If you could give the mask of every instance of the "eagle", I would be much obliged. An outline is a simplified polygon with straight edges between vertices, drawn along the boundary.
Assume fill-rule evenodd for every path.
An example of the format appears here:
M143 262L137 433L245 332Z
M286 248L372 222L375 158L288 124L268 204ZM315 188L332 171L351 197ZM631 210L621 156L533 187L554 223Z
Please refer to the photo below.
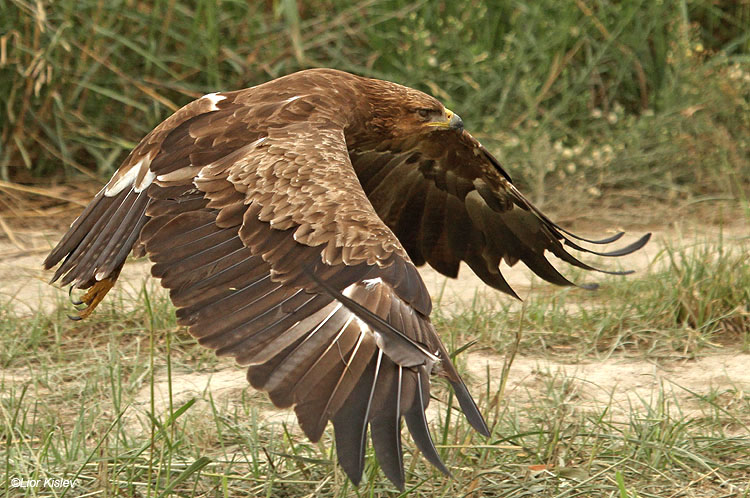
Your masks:
M431 378L447 379L469 424L485 437L489 429L429 318L433 304L416 267L427 264L447 277L457 277L462 261L488 286L517 297L500 272L500 262L511 265L521 261L539 277L558 285L573 285L547 259L549 253L578 268L595 270L569 253L565 248L607 256L624 256L644 246L650 234L619 250L597 253L579 243L608 244L621 238L622 233L600 240L584 240L552 222L519 191L498 161L464 128L462 119L434 98L410 87L330 69L309 69L238 91L210 93L184 106L147 134L83 211L43 263L48 270L59 264L51 281L84 290L75 319L87 318L115 283L128 255L149 256L153 274L168 291L179 321L200 344L247 367L247 379L254 388L265 391L277 407L294 408L300 428L311 441L319 441L329 421L333 424L338 462L355 486L362 478L368 430L375 454L386 477L399 489L405 488L400 425L404 419L415 445L432 465L449 475L433 444L425 411L429 403Z

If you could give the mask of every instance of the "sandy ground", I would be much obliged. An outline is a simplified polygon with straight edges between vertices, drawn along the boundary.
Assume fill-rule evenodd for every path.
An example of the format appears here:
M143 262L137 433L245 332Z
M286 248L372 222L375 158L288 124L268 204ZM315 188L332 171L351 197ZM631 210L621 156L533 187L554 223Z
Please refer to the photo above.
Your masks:
M548 391L549 382L566 379L578 410L600 410L611 404L614 418L624 418L634 410L643 409L661 395L675 400L684 415L690 415L696 397L691 392L703 395L713 392L750 392L750 355L741 353L713 354L691 361L655 364L645 361L615 357L600 361L569 364L540 357L526 356L521 351L511 370L506 391L506 400L510 403L531 408L536 401ZM66 292L46 284L52 273L41 271L41 262L51 246L61 235L57 232L20 231L14 231L15 241L0 237L0 297L14 306L18 314L32 313L38 309L50 311L67 297ZM172 373L173 401L176 407L195 396L208 411L208 392L219 403L239 398L239 391L248 389L243 370L227 360L224 368L212 373ZM440 296L440 307L448 312L457 306L470 306L473 299L480 297L490 302L510 299L483 285L467 268L463 268L459 280L449 280L428 269L420 270L433 296ZM717 229L683 230L672 228L655 232L652 242L642 250L618 263L629 269L644 271L652 264L666 243L679 247L704 243L717 237ZM468 354L468 382L476 393L483 392L488 370L491 384L499 381L503 358L480 352ZM143 261L133 261L125 267L119 281L132 291L137 290L149 276L148 264ZM520 264L504 273L521 297L527 295L532 282L530 273ZM138 394L131 415L133 423L150 407L150 389L148 385ZM263 412L265 417L296 427L292 412L269 409ZM167 406L167 382L165 378L155 384L157 411ZM747 236L746 226L723 232L727 242ZM587 281L596 281L596 276L588 276Z
M600 414L608 407L608 417L614 422L626 423L633 412L644 412L657 406L661 399L672 417L694 418L704 416L705 405L695 396L726 395L739 398L750 389L750 355L737 353L711 355L694 360L657 364L646 361L618 358L573 364L535 357L517 357L511 368L504 397L506 403L525 412L532 413L543 397L548 396L549 386L565 386L564 398L575 411ZM209 399L220 406L239 402L242 394L259 397L260 414L270 423L286 423L290 430L297 430L294 414L290 411L276 409L264 402L264 397L248 386L241 369L228 362L226 366L212 373L172 373L172 402L176 408L196 397L197 403L191 411L210 413ZM497 392L503 365L503 358L481 352L467 354L465 379L476 397L484 393L488 372L490 381L490 392ZM146 413L150 408L151 387L146 384L137 395L131 410L123 418L133 428L148 427ZM165 377L154 384L156 412L161 413L169 407L169 384ZM433 403L427 417L433 418L440 408Z
M59 299L67 299L66 291L47 284L53 272L42 271L42 263L46 255L61 236L60 231L46 230L13 230L14 242L0 234L0 298L12 304L21 313L31 313L37 309L49 311L56 307ZM600 258L582 257L586 262L596 264L603 268L644 271L655 261L667 242L677 247L699 244L717 237L718 229L684 229L654 230L652 241L639 251L626 257L615 260ZM427 267L419 268L434 301L439 301L442 309L449 311L458 305L468 306L475 297L486 298L490 301L510 299L483 284L466 265L462 265L458 279L449 279ZM126 264L116 285L127 290L138 289L149 276L149 263L145 260L133 260ZM528 295L533 278L537 283L542 282L520 263L511 268L505 266L502 271L509 283L522 298ZM725 238L729 242L750 232L749 227L736 227L724 230ZM628 233L623 239L624 243L629 243L642 233ZM552 262L565 274L569 274L564 263L559 265L552 256ZM585 282L595 282L597 277L594 273L585 276ZM612 233L602 232L582 235L605 236Z

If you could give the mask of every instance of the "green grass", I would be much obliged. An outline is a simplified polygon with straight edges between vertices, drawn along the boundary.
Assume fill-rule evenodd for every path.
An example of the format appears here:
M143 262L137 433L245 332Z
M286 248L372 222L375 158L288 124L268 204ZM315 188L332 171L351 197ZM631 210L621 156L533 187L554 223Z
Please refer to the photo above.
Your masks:
M287 413L274 410L264 395L244 386L243 371L213 357L176 326L167 296L151 280L140 290L116 290L89 321L74 324L64 317L71 306L61 298L56 311L29 313L7 303L0 311L2 373L0 377L0 464L3 468L0 490L5 496L62 496L66 488L13 488L11 479L75 479L77 483L65 496L100 494L104 496L377 496L397 493L379 471L370 448L362 486L354 489L335 464L335 449L330 429L319 444L308 443ZM477 437L452 404L452 398L439 382L432 405L433 431L440 452L455 476L449 480L430 468L406 438L407 496L665 497L750 496L746 477L750 471L750 398L743 384L704 385L699 389L662 382L650 395L624 397L620 389L596 385L575 373L537 366L524 379L514 372L518 364L510 368L512 381L504 386L498 369L474 370L466 375L493 432L488 440ZM664 363L686 358L706 358L718 352L748 351L747 283L750 278L746 245L708 243L685 249L667 247L649 270L626 278L604 278L597 293L538 286L524 305L491 310L498 303L477 303L473 309L439 310L435 318L441 334L454 349L476 339L470 350L487 358L511 350L515 330L520 334L519 358L572 362L602 359ZM213 374L237 379L228 389L216 376L206 388L185 392L184 381ZM460 368L467 369L467 351L457 357Z
M234 0L152 1L57 0L47 1L4 0L0 2L0 44L4 49L0 63L0 177L21 181L89 175L100 179L110 174L127 152L154 126L181 105L206 92L250 86L305 67L328 66L409 84L434 94L464 118L468 128L488 145L535 200L561 203L572 198L620 207L624 204L719 200L730 210L750 197L746 179L750 174L750 9L746 2L718 4L710 0L622 1L555 0L500 2L333 0L247 2Z
M747 241L726 245L720 235L718 240L709 239L696 242L694 247L664 246L651 263L649 271L643 274L597 278L600 288L595 292L574 288L554 288L537 280L533 282L530 301L523 305L503 298L478 298L468 310L446 316L438 311L436 322L446 329L468 331L456 341L478 340L483 346L492 345L497 352L505 351L514 340L505 331L518 328L519 320L525 330L521 347L527 350L549 351L559 355L569 354L572 358L591 357L606 357L616 352L655 358L694 357L704 351L730 346L750 352L750 261ZM591 281L593 276L582 271L566 272L574 282Z
M45 183L90 177L100 183L149 130L177 108L205 92L246 87L305 67L328 66L399 82L430 92L463 117L469 129L499 157L524 191L567 221L590 221L595 215L622 219L627 208L639 205L637 224L662 223L698 212L709 223L750 217L750 4L707 0L458 2L398 0L222 1L0 0L0 180ZM594 385L575 374L541 366L530 370L528 380L514 377L528 359L566 364L599 361L649 362L668 367L728 353L750 352L750 272L747 242L729 244L719 238L689 248L665 247L649 270L624 278L598 278L598 293L535 284L525 304L485 297L458 310L436 307L435 323L453 351L477 341L455 360L466 371L478 355L502 363L505 354L518 348L510 382L499 367L466 375L494 433L487 441L476 436L453 407L447 390L435 390L433 433L454 479L445 479L426 464L410 442L404 444L409 496L673 497L750 496L750 398L744 384L694 388L661 383L650 396L622 398L620 389ZM245 387L222 388L219 381L198 393L185 394L181 381L225 372L226 364L198 346L175 323L171 304L154 284L113 292L91 320L73 324L64 317L70 306L62 298L54 312L31 312L11 300L0 305L0 492L5 496L374 496L398 494L379 471L370 448L363 485L354 489L337 466L331 431L316 445L304 440L292 419L278 419L265 396ZM11 479L77 478L76 488L11 488ZM1 201L13 206L18 200L0 192ZM592 276L567 272L577 282ZM598 388L596 404L584 402ZM243 371L233 371L242 387Z

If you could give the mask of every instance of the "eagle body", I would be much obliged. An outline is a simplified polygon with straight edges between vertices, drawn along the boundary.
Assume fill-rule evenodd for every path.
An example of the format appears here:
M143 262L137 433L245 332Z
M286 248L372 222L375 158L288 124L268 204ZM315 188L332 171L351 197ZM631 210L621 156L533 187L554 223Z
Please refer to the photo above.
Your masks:
M404 86L329 69L311 69L243 90L208 94L186 105L160 124L137 145L44 261L46 269L59 265L52 280L86 290L77 319L87 317L114 284L129 253L151 258L153 275L161 280L177 309L178 320L203 345L248 367L248 382L267 393L276 406L294 408L303 432L317 442L329 420L333 423L339 462L355 485L362 477L368 427L375 453L386 476L402 490L405 482L401 445L401 423L404 419L416 445L431 463L447 474L433 445L425 415L432 376L448 379L471 426L487 437L488 428L429 319L432 303L416 267L427 263L447 276L456 277L462 260L491 287L515 295L500 273L500 261L512 265L521 260L540 277L558 285L572 285L547 261L548 252L577 267L594 269L569 254L563 245L586 252L575 240L583 240L554 224L515 188L497 160L463 128L462 120L433 97ZM627 247L601 255L621 256L645 245L648 234ZM619 235L589 243L604 244L619 240Z

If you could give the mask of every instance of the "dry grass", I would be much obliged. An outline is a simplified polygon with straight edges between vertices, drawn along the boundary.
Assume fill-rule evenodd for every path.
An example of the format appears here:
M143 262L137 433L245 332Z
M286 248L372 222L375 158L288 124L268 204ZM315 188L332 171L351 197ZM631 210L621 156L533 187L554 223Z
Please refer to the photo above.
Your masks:
M28 233L56 228L69 221L136 142L177 107L206 92L248 86L308 66L329 66L395 81L429 91L462 115L468 127L501 159L518 183L541 205L555 209L561 222L588 227L606 220L641 226L698 215L710 223L750 219L750 6L745 2L719 4L710 0L649 2L520 1L487 7L487 2L313 0L306 2L39 0L0 0L0 237L8 239L0 258L12 261L47 249ZM744 358L750 349L747 240L729 243L719 238L700 241L695 248L667 247L649 270L625 279L605 279L598 294L537 286L524 306L478 299L458 309L437 308L436 321L452 351L478 342L456 357L494 431L486 442L476 437L453 406L449 392L438 389L430 411L433 430L453 479L439 476L408 443L405 452L409 496L671 497L750 497L750 402L747 385L731 378L709 385L656 383L648 393L624 400L612 384L561 367L573 363L625 361L687 367L726 353ZM69 305L61 298L55 307L14 290L0 305L0 489L7 496L395 496L369 451L364 484L355 490L336 466L331 432L317 445L302 439L293 420L277 412L233 373L176 327L169 301L151 284L115 292L91 321L74 325L64 317ZM73 479L76 487L12 486L48 478ZM504 354L517 345L520 356L509 370L502 368Z
M514 177L540 203L569 204L658 205L715 200L731 211L750 197L746 179L750 174L750 30L750 8L745 1L720 6L709 0L650 2L524 1L492 6L478 0L460 3L401 0L244 2L205 0L190 3L172 0L115 2L100 0L8 0L0 4L0 180L30 183L65 177L100 179L110 174L131 147L177 107L206 92L246 87L309 66L329 66L395 81L429 91L463 116L468 128L496 152Z
M657 497L748 496L747 480L750 464L750 402L746 381L710 359L748 354L750 321L746 292L750 277L745 246L727 242L720 249L711 243L664 251L665 263L626 279L605 279L598 294L538 288L521 309L496 309L497 303L437 312L440 333L454 350L476 339L477 343L457 356L494 434L486 441L476 436L453 405L452 397L443 387L437 388L430 410L434 436L454 478L446 479L430 468L409 442L404 446L408 487L403 496L569 496ZM304 440L290 414L273 409L264 396L246 387L242 372L211 356L175 325L171 304L151 280L138 293L117 293L88 323L71 323L64 317L70 306L62 297L56 311L27 313L9 303L0 310L1 420L2 447L0 458L7 477L2 483L6 496L63 495L65 488L13 488L10 479L66 478L78 482L66 495L141 496L372 496L394 493L369 450L364 484L354 489L336 465L331 431L316 445ZM649 371L649 361L661 366L659 378L631 390L623 375L638 377ZM518 337L521 359L504 375L502 354L510 350ZM701 384L694 368L720 381Z

